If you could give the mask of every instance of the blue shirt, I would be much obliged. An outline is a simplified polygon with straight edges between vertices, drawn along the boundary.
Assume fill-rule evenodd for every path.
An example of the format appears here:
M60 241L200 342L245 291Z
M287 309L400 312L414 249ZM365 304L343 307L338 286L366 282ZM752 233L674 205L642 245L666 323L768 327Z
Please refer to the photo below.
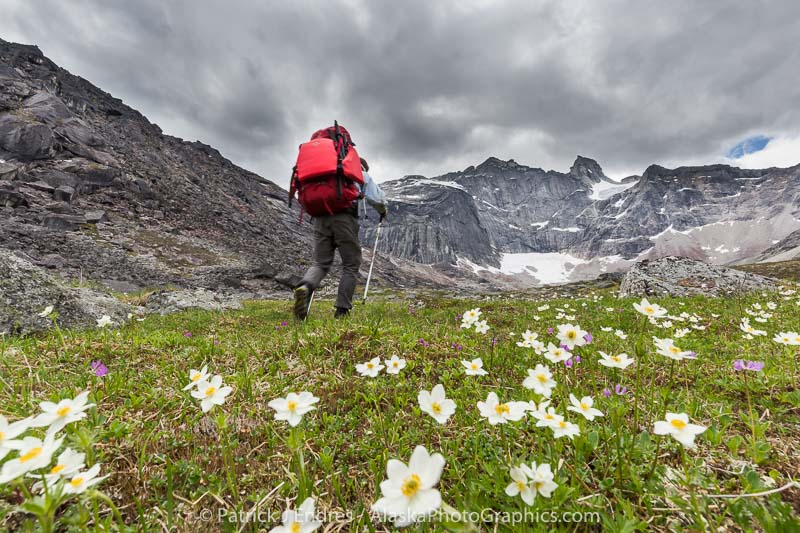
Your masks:
M367 172L364 170L363 175L364 179L363 194L366 201L375 209L380 213L386 213L386 199L385 194ZM363 191L359 185L359 192Z

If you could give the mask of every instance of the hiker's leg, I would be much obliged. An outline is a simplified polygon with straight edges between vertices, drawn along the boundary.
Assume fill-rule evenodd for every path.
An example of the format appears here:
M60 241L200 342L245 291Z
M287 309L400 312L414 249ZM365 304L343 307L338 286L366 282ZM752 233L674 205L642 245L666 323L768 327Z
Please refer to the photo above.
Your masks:
M329 216L316 217L313 219L314 235L314 264L307 270L300 283L306 285L313 290L317 288L330 269L334 259L335 249L336 246L334 238L333 225L333 217Z
M342 276L339 284L336 307L342 309L348 309L352 308L353 295L355 291L357 276L361 262L362 254L358 237L359 225L357 217L348 213L337 214L334 220L334 236L342 261Z

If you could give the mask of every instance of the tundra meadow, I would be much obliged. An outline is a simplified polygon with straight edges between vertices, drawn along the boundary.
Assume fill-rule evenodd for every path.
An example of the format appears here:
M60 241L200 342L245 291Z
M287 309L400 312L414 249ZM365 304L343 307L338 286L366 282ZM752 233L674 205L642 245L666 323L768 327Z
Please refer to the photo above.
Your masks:
M800 368L800 293L788 286L779 292L718 299L690 298L621 299L603 291L544 301L503 296L473 301L430 295L411 301L375 301L359 308L346 320L329 319L326 302L317 302L305 324L290 321L288 302L251 302L239 311L216 313L200 311L132 319L123 326L100 316L96 330L78 332L58 329L58 305L41 310L55 325L48 335L0 338L0 528L24 531L395 531L645 531L800 531Z

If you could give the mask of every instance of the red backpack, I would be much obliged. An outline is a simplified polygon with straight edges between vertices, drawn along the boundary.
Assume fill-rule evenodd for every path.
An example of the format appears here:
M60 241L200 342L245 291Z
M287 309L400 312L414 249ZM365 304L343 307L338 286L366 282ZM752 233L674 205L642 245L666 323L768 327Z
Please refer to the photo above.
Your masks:
M301 212L306 211L312 216L332 215L349 209L360 196L359 188L355 184L363 185L364 181L359 157L348 131L335 121L334 126L319 130L312 135L310 141L300 145L296 164L293 170L289 194L289 206L296 192L302 208Z

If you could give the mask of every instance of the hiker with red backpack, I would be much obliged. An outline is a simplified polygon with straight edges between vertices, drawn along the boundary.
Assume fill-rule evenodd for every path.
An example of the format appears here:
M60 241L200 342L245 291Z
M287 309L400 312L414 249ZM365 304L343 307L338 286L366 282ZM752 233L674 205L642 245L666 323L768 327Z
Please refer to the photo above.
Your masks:
M309 142L301 144L290 187L289 205L296 194L301 205L301 216L305 211L312 216L314 232L314 265L310 267L294 290L294 315L299 320L306 320L312 295L330 269L337 249L342 261L342 273L338 289L334 317L341 318L350 312L361 260L361 247L359 241L358 199L363 199L379 212L381 224L386 217L387 211L384 194L368 173L368 163L357 152L348 131L335 121L334 126L314 132Z

